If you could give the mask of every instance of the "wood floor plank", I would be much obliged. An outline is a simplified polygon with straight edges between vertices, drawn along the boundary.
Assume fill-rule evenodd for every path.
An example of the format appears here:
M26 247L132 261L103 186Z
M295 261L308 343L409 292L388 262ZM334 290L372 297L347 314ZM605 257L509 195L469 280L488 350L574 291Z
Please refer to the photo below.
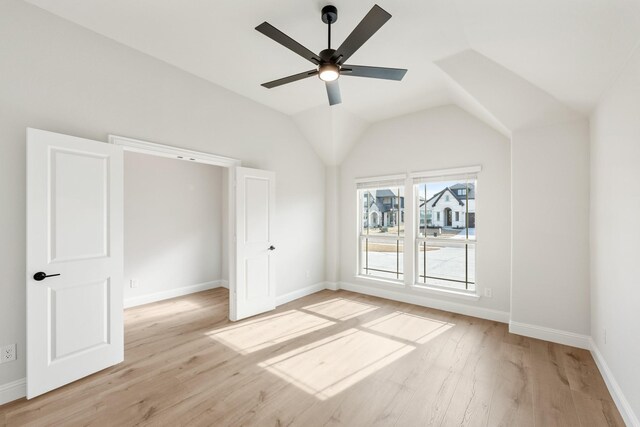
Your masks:
M612 400L603 400L585 395L583 393L573 391L572 395L582 427L598 427L602 426L615 427L624 427L625 423Z
M566 347L562 353L564 365L571 390L581 392L585 395L602 400L612 400L605 383L591 355L587 350L568 347Z
M125 310L125 362L31 400L22 399L0 407L0 426L131 426L135 425L166 426L190 425L215 426L450 426L624 426L589 352L509 334L504 324L344 291L322 291L279 307L275 311L236 323L228 321L228 291L221 288Z
M510 344L511 340L504 340L500 348L500 359L496 374L488 421L488 425L501 427L518 426L526 427L534 425L533 406L533 382L529 348L515 344Z
M538 340L531 340L534 419L535 425L565 427L580 426L580 424L566 372L562 352L562 346Z
M497 369L499 365L500 347L504 334L504 326L496 322L486 322L476 348L471 353L461 373L461 378L457 385L444 418L442 425L447 426L483 426L487 424Z

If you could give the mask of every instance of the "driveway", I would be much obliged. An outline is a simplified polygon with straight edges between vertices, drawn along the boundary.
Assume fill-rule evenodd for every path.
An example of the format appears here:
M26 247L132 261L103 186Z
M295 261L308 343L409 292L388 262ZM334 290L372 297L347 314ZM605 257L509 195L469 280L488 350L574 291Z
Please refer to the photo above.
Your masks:
M461 280L464 281L465 277L465 253L464 246L449 247L437 246L430 246L426 258L429 276L438 277L445 279ZM395 252L376 252L370 251L368 257L368 262L369 268L391 271L395 273L371 272L377 276L392 279L396 279L395 271L398 261L401 272L403 268L403 253L399 253L399 259L397 260ZM469 246L468 254L469 270L469 281L475 282L475 247ZM449 281L436 281L433 283L443 285L458 287L464 289L466 284ZM420 275L424 274L423 258L423 253L421 250L419 259L420 265Z

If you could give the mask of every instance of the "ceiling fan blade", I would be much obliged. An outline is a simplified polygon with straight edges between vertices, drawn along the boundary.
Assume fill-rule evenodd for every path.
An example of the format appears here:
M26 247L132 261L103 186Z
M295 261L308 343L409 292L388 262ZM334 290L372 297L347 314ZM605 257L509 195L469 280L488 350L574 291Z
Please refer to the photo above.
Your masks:
M335 105L341 103L341 97L339 85L337 80L332 81L324 83L326 84L327 93L330 105Z
M379 6L375 5L339 47L332 56L332 59L340 64L344 63L351 56L374 34L391 18L391 15Z
M269 89L289 83L297 81L318 74L318 70L310 70L304 72L293 75L272 81L265 83L264 82L261 86Z
M304 58L317 65L322 61L319 56L314 53L273 26L266 22L261 23L263 24L258 25L255 29L273 40L296 53Z
M347 76L365 77L401 81L408 69L386 68L344 64L341 68L340 74Z

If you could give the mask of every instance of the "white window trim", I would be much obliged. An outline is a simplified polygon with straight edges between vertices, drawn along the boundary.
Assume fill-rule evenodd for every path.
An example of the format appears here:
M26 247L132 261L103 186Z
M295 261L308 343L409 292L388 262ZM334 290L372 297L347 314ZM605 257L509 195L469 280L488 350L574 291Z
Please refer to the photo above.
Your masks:
M380 277L363 275L361 274L357 274L353 277L357 280L361 280L370 282L378 285L390 287L396 289L404 289L408 286L404 284L402 280L385 279Z
M447 178L452 176L461 175L478 174L483 168L479 165L474 165L476 166L471 166L455 168L424 171L410 173L409 177L414 180L422 178L433 178L434 180L438 180L441 178Z
M479 300L480 296L476 289L475 291L468 291L452 288L441 286L432 285L424 284L414 284L409 287L415 291L452 297L470 300Z
M382 186L389 185L389 183L396 183L396 185L398 181L405 181L407 176L406 174L397 174L393 175L356 178L355 181L357 189L376 188Z

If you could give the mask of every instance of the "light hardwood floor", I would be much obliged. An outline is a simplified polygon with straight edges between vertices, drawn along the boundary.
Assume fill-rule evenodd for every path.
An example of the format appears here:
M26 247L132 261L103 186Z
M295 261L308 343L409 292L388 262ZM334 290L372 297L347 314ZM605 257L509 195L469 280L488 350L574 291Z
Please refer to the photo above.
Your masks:
M227 290L217 289L126 310L125 362L30 401L23 399L0 407L0 425L67 425L126 426L130 425L293 426L441 426L624 426L623 422L588 351L509 334L504 324L342 291L323 291L280 307L274 312L236 323L228 322Z

